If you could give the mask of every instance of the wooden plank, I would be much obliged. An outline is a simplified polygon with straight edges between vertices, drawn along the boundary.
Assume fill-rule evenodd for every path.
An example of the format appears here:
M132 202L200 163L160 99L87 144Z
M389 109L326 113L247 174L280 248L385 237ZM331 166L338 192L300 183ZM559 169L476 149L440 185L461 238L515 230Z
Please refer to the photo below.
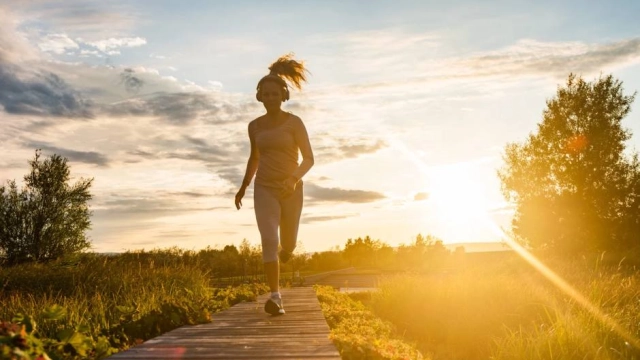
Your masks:
M109 359L156 359L160 360L177 359L185 360L194 359L340 359L339 353L328 337L329 329L314 291L310 288L282 289L283 300L286 314L282 316L272 316L264 312L263 307L268 295L259 296L258 301L238 304L222 312L213 314L211 323L182 327L169 332L123 352L113 355Z

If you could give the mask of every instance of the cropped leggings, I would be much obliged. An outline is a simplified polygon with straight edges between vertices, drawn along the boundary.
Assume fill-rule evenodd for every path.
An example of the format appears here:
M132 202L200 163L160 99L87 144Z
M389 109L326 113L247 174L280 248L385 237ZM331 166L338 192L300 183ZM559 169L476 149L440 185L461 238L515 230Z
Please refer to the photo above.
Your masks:
M254 184L254 206L257 224L261 237L263 260L264 263L278 261L278 248L279 242L285 252L293 252L296 246L299 223L303 202L303 185L301 180L291 195L285 198L278 197L278 190L257 184Z

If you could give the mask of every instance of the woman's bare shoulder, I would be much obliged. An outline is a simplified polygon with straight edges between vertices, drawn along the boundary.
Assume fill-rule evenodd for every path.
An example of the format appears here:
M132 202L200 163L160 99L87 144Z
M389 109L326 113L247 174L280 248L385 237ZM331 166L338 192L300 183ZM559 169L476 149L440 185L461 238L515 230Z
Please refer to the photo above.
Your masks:
M249 129L253 129L257 126L259 121L265 116L263 115L262 115L258 117L249 122Z
M302 119L298 116L292 113L293 112L288 112L293 120L297 123L303 123Z

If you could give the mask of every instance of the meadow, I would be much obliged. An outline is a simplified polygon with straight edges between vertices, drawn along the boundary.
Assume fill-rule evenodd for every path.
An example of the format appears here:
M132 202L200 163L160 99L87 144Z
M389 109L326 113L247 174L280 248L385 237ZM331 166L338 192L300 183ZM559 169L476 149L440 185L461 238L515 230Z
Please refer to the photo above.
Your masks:
M637 256L605 254L569 260L540 255L540 259L589 301L591 311L512 251L479 254L442 251L437 244L424 247L414 246L385 253L395 255L395 260L382 261L377 257L383 275L377 291L345 294L328 287L315 287L331 331L330 336L345 359L640 359L636 340L640 334L640 276L637 272ZM133 252L109 256L88 253L69 256L53 262L24 264L0 269L0 359L100 359L183 325L209 322L211 314L242 301L251 301L267 290L259 273L244 276L220 277L219 267L231 266L209 259L206 251L197 253L175 249ZM308 261L300 266L300 274L314 273L318 264L328 267L330 262ZM392 263L406 263L413 251L424 266L401 267ZM314 256L336 258L339 252ZM220 283L235 283L229 287Z
M208 322L212 313L222 310L238 302L254 300L268 289L263 283L251 281L248 277L234 287L216 287L211 264L192 252L175 249L147 252L135 252L109 256L94 254L79 254L44 264L32 263L0 269L0 359L45 359L44 352L52 359L99 359L183 325Z
M640 277L631 261L611 261L604 257L578 258L570 260L546 259L548 266L575 288L603 317L588 310L563 290L554 285L538 271L513 253L505 253L461 263L455 269L447 271L394 274L383 278L378 291L366 293L342 294L339 308L362 308L392 327L384 333L396 334L389 340L374 336L365 342L377 344L378 349L399 349L395 355L383 356L374 348L361 347L359 351L343 346L343 357L352 359L379 358L409 359L405 346L415 347L425 359L640 359L637 340L640 334ZM344 319L331 331L338 345L348 341L355 336L344 328L353 328L362 323L362 316L352 315L353 311L343 311ZM326 316L339 317L334 310L325 310ZM402 341L405 345L397 346L396 341ZM377 354L365 356L366 352Z

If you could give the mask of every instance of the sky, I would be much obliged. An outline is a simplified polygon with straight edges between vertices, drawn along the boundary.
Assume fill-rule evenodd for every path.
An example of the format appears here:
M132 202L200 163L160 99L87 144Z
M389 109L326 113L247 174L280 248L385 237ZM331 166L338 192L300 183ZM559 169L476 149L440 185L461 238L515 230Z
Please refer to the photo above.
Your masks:
M347 239L368 236L394 246L411 243L418 233L435 235L447 243L496 241L495 224L508 230L514 206L503 199L496 171L503 165L502 154L506 143L524 141L540 122L545 105L572 72L590 81L610 73L623 82L626 95L640 90L640 1L617 1L615 5L599 1L366 1L189 1L1 1L0 10L0 181L22 180L37 148L46 156L58 154L68 158L73 182L81 178L93 178L90 237L93 251L107 252L174 247L197 250L209 246L218 248L247 239L252 245L261 242L253 211L252 190L248 189L242 210L235 210L234 196L241 183L249 153L247 124L265 111L255 99L256 82L268 72L268 66L280 56L292 52L311 72L301 91L294 90L282 108L299 116L306 126L315 155L315 165L304 178L305 201L299 233L300 249L317 252L344 245ZM622 124L635 134L627 145L630 152L640 147L640 109L637 101Z

